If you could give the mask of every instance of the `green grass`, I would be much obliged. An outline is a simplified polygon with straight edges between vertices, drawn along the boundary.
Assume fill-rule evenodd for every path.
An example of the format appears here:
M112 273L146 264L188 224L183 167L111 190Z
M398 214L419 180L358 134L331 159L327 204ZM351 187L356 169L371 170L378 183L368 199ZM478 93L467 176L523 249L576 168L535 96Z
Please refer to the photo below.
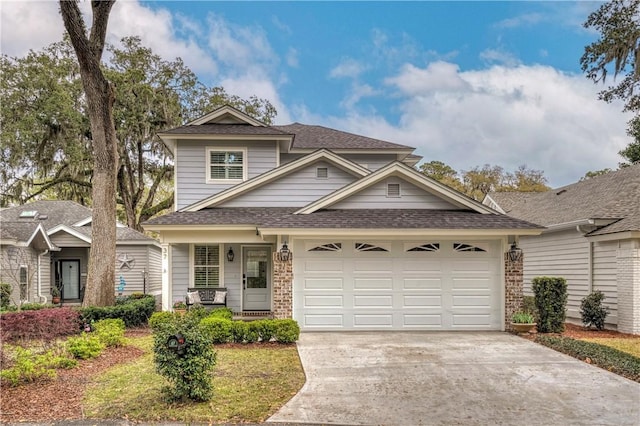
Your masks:
M272 345L217 349L217 364L213 373L214 396L210 402L170 404L163 400L161 389L165 384L164 378L154 372L152 335L140 338L130 339L129 343L139 347L148 353L131 363L114 368L96 378L87 390L83 407L88 418L126 418L132 421L165 421L221 423L226 422L262 422L294 396L304 383L305 379L295 346L278 346Z
M625 352L640 358L640 339L636 339L604 338L585 338L580 340L591 342L610 347L616 349L620 351Z

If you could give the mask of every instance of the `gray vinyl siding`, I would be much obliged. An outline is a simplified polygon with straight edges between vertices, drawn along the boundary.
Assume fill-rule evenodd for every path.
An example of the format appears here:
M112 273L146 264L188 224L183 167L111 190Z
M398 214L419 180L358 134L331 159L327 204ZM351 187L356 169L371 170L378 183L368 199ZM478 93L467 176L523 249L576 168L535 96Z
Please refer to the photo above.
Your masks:
M444 200L421 189L412 184L397 177L390 177L367 188L338 203L331 206L334 209L405 209L409 208L420 209L460 209ZM401 197L387 197L387 184L399 184Z
M237 183L227 184L206 184L206 153L208 148L223 147L230 147L247 148L247 178L251 178L277 167L277 151L275 142L259 141L220 141L186 140L178 142L177 149L177 159L175 167L176 173L176 186L177 190L176 209L180 209L217 193Z
M27 302L38 302L37 293L37 258L38 254L30 248L2 246L0 249L0 282L11 284L11 299L10 303L13 305L20 303L20 276L19 272L22 265L27 266ZM41 276L42 294L48 296L48 280L47 276L49 269L49 256L41 256Z
M162 290L162 252L160 248L155 246L147 246L148 265L147 274L147 292L150 294L160 294Z
M398 155L392 154L345 154L339 153L340 156L367 168L372 171L374 171L396 160ZM281 164L285 164L300 158L304 156L304 154L281 154L280 160Z
M76 237L64 231L60 231L49 237L51 242L58 247L90 247L90 243Z
M227 307L231 308L234 312L241 312L241 306L242 279L241 272L242 260L241 245L239 244L224 244L222 246L224 263L223 282L220 284L228 289L227 296ZM229 247L233 249L235 256L233 262L229 262L226 257Z
M324 161L320 161L296 171L275 181L262 186L222 204L221 207L302 207L354 181L355 177L330 163ZM316 170L320 167L327 167L328 173L328 178L316 178Z
M568 289L567 318L580 319L579 309L581 301L589 292L589 243L581 234L574 230L568 230L559 232L548 233L535 237L520 237L520 246L523 250L524 260L523 274L524 278L524 291L526 295L533 295L531 288L532 279L539 276L547 276L562 277L567 280Z
M160 274L160 266L156 267L156 271L151 270L149 262L149 255L154 252L157 257L159 266L160 254L160 249L154 246L140 245L118 245L116 249L115 278L115 284L116 294L118 294L118 288L121 276L126 283L122 295L128 295L132 293L143 293L144 285L142 271L150 271L147 280L147 293L150 293L150 289L152 277L156 278L156 287L159 292L161 288L161 282L158 284L158 277L161 281ZM121 262L117 259L126 254L130 258L136 259L131 270L125 267L121 268Z
M171 279L171 294L170 305L173 305L173 302L179 299L184 299L189 285L189 270L190 266L189 251L189 244L177 244L171 246L171 270L172 274Z
M616 240L607 242L593 242L593 290L599 290L605 294L604 305L609 307L609 313L606 319L607 324L617 324L617 252L619 244Z

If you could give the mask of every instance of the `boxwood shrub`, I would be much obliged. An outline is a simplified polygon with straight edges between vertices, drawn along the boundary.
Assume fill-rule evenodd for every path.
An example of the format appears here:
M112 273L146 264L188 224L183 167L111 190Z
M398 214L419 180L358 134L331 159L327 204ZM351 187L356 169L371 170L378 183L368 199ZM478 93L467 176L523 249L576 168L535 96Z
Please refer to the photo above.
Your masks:
M296 321L292 319L273 319L275 332L274 336L277 342L285 344L295 342L299 339L300 329Z
M537 331L544 333L559 333L564 331L564 325L566 317L567 289L567 284L565 279L560 277L535 277L532 281L532 287L535 297L535 303L537 311Z
M91 307L81 308L80 311L82 318L85 323L89 323L105 319L114 319L119 318L123 320L126 327L134 327L147 324L149 319L155 310L155 298L149 294L141 298L135 298L129 297L114 306L102 307Z
M209 341L215 344L227 343L233 340L233 333L232 329L233 325L233 321L225 318L221 318L214 316L209 316L203 319L202 319L200 323L206 336L208 337Z
M640 358L619 350L592 342L583 341L565 337L542 335L537 335L535 341L537 342L558 351L582 360L586 360L590 363L617 374L638 382L640 382Z

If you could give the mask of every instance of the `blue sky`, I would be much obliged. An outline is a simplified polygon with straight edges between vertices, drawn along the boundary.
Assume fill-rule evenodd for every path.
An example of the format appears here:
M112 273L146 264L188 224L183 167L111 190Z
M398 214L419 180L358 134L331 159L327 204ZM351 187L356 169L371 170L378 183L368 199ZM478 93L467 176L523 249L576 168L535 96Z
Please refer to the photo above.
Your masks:
M231 93L247 97L254 94L268 99L278 108L278 125L295 121L323 125L416 147L426 161L441 160L460 171L490 163L512 171L521 164L543 170L554 188L578 180L586 171L616 167L620 158L616 153L631 141L624 133L629 116L621 113L621 104L609 105L597 100L597 88L580 73L579 59L585 46L598 36L582 28L582 22L600 3L586 2L224 2L120 1L114 6L109 25L109 41L114 42L125 35L138 35L157 53L170 60L179 55L207 84L222 85ZM56 2L4 2L0 3L2 21L1 52L20 56L60 39L63 29ZM87 17L91 14L88 2L80 2Z

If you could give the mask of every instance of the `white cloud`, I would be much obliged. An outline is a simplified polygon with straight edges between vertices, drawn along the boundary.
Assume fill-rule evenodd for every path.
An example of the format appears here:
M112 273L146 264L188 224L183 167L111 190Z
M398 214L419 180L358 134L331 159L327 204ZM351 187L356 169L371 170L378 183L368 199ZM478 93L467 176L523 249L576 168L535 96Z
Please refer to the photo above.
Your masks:
M531 26L536 24L540 22L544 19L543 15L539 13L528 13L530 14L525 14L503 20L495 24L496 27L501 28L513 28L525 26Z
M567 75L547 66L520 66L512 68L496 66L483 70L461 72L455 64L437 63L423 69L406 64L396 77L387 79L387 83L395 87L402 99L400 106L402 112L398 124L390 123L381 116L353 114L345 118L325 117L324 122L342 129L416 147L417 153L424 156L426 161L441 160L458 170L464 170L487 163L498 165L512 171L522 164L544 171L552 186L558 186L578 180L586 171L616 167L620 159L616 153L630 141L625 134L626 121L630 117L621 114L621 105L611 105L597 100L597 89L581 75Z
M486 49L480 53L479 57L484 61L489 64L499 64L512 67L520 64L521 62L515 55L511 53L501 49Z
M294 68L298 68L299 64L298 55L298 51L294 48L289 48L287 52L286 59L287 64L291 67Z
M338 65L331 69L330 73L330 77L335 78L357 78L367 69L365 65L358 61L352 58L343 58Z
M30 49L38 50L54 42L62 39L64 28L59 9L58 2L48 1L31 2L19 1L0 1L0 49L3 54L20 57L25 55Z

